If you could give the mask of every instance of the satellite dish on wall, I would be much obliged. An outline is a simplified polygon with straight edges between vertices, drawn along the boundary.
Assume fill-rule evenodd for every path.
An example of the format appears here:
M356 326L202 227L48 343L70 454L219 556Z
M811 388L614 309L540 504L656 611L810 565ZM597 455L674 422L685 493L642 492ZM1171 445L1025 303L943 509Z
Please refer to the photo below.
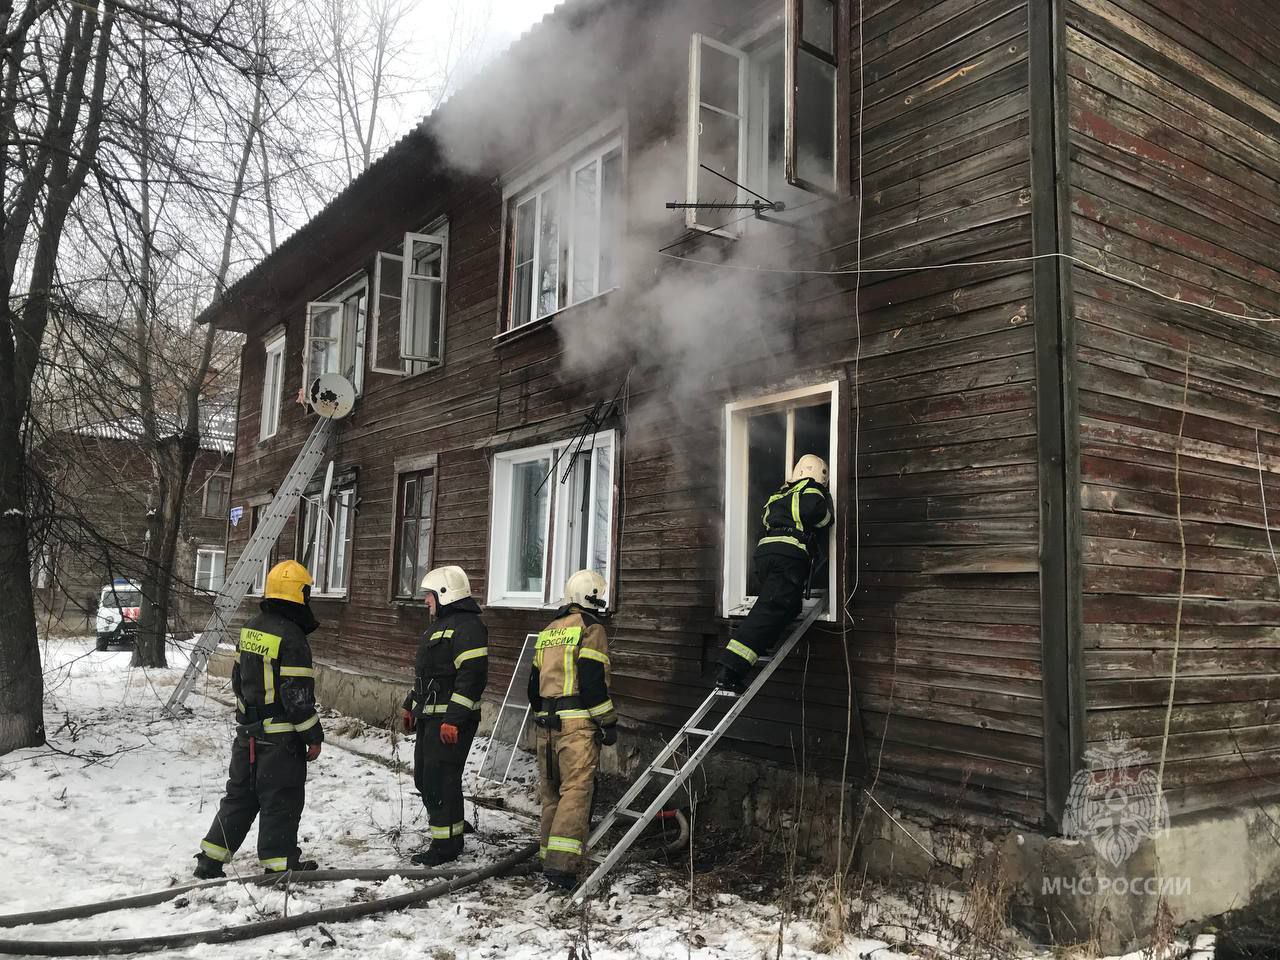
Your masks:
M310 407L320 416L329 419L340 419L348 415L354 407L356 396L354 387L347 379L338 374L329 373L322 376L313 381L307 395Z

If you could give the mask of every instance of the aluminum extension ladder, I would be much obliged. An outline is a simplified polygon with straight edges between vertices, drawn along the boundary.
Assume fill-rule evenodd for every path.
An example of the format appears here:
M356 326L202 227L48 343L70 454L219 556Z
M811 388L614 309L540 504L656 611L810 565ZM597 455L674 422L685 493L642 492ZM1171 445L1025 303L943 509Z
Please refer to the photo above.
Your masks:
M198 641L193 647L186 672L168 700L165 710L171 714L181 708L204 672L210 655L224 636L227 625L235 615L297 505L300 496L322 460L336 420L320 417L266 510L231 573L226 579L214 603L214 609Z
M587 844L587 856L596 865L593 871L578 887L572 897L573 902L581 902L592 893L605 877L621 860L668 800L700 766L719 740L769 679L776 668L825 609L825 603L821 601L813 604L779 648L769 657L761 657L762 668L742 694L733 699L720 691L711 692L671 740L641 774L612 809L607 812L591 834ZM620 820L630 821L629 827L620 839L602 857L591 853ZM642 812L630 807L656 778L665 778L665 782ZM730 709L711 728L699 726L716 706L727 701ZM692 751L683 762L671 763L682 748Z

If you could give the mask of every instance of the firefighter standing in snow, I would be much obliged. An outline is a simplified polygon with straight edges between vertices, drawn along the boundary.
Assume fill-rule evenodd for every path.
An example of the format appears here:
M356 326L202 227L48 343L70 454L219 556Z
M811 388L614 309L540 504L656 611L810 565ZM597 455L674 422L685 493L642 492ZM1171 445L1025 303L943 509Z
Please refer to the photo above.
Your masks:
M826 461L809 453L798 460L788 482L765 503L762 518L765 534L758 542L753 553L753 569L759 585L757 600L722 653L716 687L729 693L742 693L746 672L774 646L784 629L800 614L812 567L819 545L818 534L830 526L834 518L833 504L827 488L828 470Z
M196 877L223 877L223 868L244 840L255 818L259 817L258 858L266 872L316 868L314 861L301 861L296 838L304 806L307 763L319 757L324 736L315 707L313 659L307 637L319 626L308 604L313 580L301 563L291 560L277 564L268 573L261 610L240 632L237 663L233 669L232 683L237 701L237 732L233 745L225 796L197 856Z
M599 746L615 744L617 719L608 691L610 672L606 632L597 615L604 607L605 580L595 571L584 570L574 574L567 583L565 600L554 621L538 635L528 691L536 722L544 730L538 750L542 805L540 854L546 879L566 889L575 885L588 832Z
M427 850L412 857L414 863L433 866L459 858L463 848L464 815L462 781L467 755L479 723L481 698L487 682L487 630L480 618L481 608L471 596L469 581L461 567L447 566L431 570L422 581L428 607L436 619L431 628L421 638L416 656L415 685L403 702L402 715L405 732L416 731L414 778L429 815L432 842Z

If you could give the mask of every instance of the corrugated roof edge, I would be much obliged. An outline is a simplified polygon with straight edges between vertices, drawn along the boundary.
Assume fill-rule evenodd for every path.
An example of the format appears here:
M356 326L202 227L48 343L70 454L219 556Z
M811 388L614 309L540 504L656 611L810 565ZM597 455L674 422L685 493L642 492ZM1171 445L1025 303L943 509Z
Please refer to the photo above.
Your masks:
M410 149L410 141L423 136L430 137L432 122L462 95L488 77L499 64L513 55L551 23L576 12L607 3L612 0L563 0L524 32L469 81L439 104L433 112L424 117L389 147L382 155L350 182L319 211L287 238L271 253L238 279L197 316L196 323L215 323L219 314L232 309L263 276L273 262L281 258L301 244L313 227L340 207L353 192L391 165Z

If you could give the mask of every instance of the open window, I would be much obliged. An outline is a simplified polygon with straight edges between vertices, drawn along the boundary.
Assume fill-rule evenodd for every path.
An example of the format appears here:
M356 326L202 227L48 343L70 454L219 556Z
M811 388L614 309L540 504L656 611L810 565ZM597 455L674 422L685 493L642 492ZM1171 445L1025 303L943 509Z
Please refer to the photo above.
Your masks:
M558 604L567 578L581 568L596 569L611 585L617 443L616 432L607 431L590 438L581 438L495 455L494 468L489 595L490 605L537 608Z
M443 358L444 320L447 249L447 234L441 233L428 235L411 233L405 236L404 247L401 305L401 358L406 361L435 365L441 363Z
M448 261L448 223L440 219L424 232L407 232L402 243L392 250L381 252L376 256L372 302L372 370L377 373L402 376L417 374L443 364L445 343Z
M537 177L507 193L505 215L506 250L504 259L505 307L502 331L514 330L549 316L566 307L592 299L620 286L624 207L623 147L621 135L612 134L543 167Z
M762 511L765 501L783 485L797 459L806 454L817 454L829 463L829 490L835 498L837 489L838 383L830 383L727 405L726 410L726 463L723 616L745 616L756 599L757 589L752 568L752 552L763 534ZM836 531L833 523L825 550L815 558L814 595L836 596L837 583L834 556Z
M306 494L300 499L297 529L297 557L307 568L313 579L312 597L342 598L347 596L355 509L355 483L335 485L326 503L322 501L322 491L318 490Z
M837 193L842 149L837 131L840 84L839 3L835 0L779 0L778 14L769 23L731 46L699 33L692 36L690 52L687 199L690 203L745 204L761 198L794 206L805 201L806 193ZM689 209L686 216L687 226L731 236L739 234L750 212Z
M809 190L832 193L837 189L837 145L838 9L835 0L787 0L786 84L788 121L785 126L786 175L788 182Z
M351 380L358 395L363 389L366 317L368 308L368 290L366 277L360 276L320 300L308 303L307 308L303 387L308 386L314 379L325 374L337 373Z

